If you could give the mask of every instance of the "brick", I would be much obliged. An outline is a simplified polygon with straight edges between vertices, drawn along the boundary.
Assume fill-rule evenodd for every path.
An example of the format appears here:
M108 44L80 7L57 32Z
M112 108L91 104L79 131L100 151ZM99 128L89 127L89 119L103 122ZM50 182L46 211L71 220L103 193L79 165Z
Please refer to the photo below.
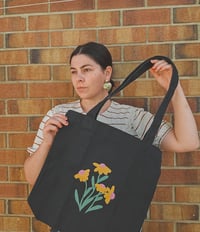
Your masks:
M29 231L30 222L28 217L19 217L15 216L15 217L4 216L0 216L0 231L9 232L25 232Z
M198 4L197 6L189 7L183 7L175 8L174 11L174 15L173 19L175 23L191 23L189 22L195 23L195 22L199 23L200 19L200 8Z
M71 14L64 14L58 15L60 14L56 14L54 15L43 15L31 16L28 18L29 22L29 29L32 30L45 30L60 29L64 29L71 28L72 24Z
M93 0L81 1L83 0L69 1L64 2L66 1L56 3L55 0L51 0L50 2L51 2L50 8L51 6L51 12L68 11L83 10L81 11L85 10L89 10L94 9L94 2Z
M27 129L27 118L25 117L21 117L17 116L19 117L0 117L1 132L4 131L26 131Z
M24 172L24 168L22 167L9 167L9 180L12 182L16 182L14 181L20 182L24 182L26 181Z
M150 110L152 113L156 113L163 99L164 98L153 98L151 99L150 100ZM187 97L187 100L189 104L192 111L193 112L197 112L198 110L198 104L199 98L197 97ZM173 108L171 102L168 107L166 112L169 113L173 113Z
M50 70L50 66L48 65L30 65L24 66L25 65L21 66L14 66L8 67L8 79L11 80L46 80L50 80L50 74L51 76Z
M4 44L4 39L3 35L0 35L0 48L3 48Z
M187 100L190 107L194 115L195 112L199 112L198 106L200 98L198 97L187 97Z
M36 232L42 232L40 231L45 232L49 232L50 230L50 228L45 224L41 222L34 218L33 219L33 224L32 228L33 226L33 231Z
M171 41L187 41L196 40L198 39L197 30L198 32L197 25L176 26L174 26L168 25L170 26L160 27L153 27L149 28L148 33L148 38L150 42L154 42Z
M199 187L196 186L192 187L188 186L186 187L176 187L175 190L175 198L176 202L181 202L194 203L196 203L194 202L199 203L200 199L200 191Z
M7 99L12 98L22 98L26 97L26 85L22 83L14 84L6 84L0 83L0 87L1 89L0 94L0 98L4 99L9 98Z
M0 186L1 186L0 189L0 197L11 198L16 198L27 197L27 185L23 184L15 183L1 183ZM0 224L1 226L1 222Z
M173 188L169 186L170 187L164 187L158 186L154 194L153 201L154 202L168 202L173 201Z
M71 53L72 50L70 49L65 49L61 48L63 49L32 49L30 52L30 60L32 64L65 64L67 59Z
M159 0L149 0L148 2L148 6L163 6L176 5L174 6L179 5L184 5L191 4L195 3L195 0L180 0L182 1L178 0L167 0L162 2Z
M6 134L2 134L1 132L0 137L0 148L4 148L6 145Z
M132 10L125 10L123 13L123 22L125 26L128 25L142 25L161 24L170 24L170 9L166 9L162 8L164 9L150 9Z
M161 98L150 98L149 103L151 113L155 114L158 110L158 109L160 106L163 100L163 97ZM171 104L172 103L170 103L167 108L166 113L171 113L173 112L173 108ZM163 94L164 94L163 96L165 95L164 91Z
M181 80L181 84L183 88L184 92L186 96L199 96L200 90L200 79L190 78L192 79L185 79Z
M171 167L175 166L174 157L174 153L172 152L162 152L162 166L165 167ZM169 121L168 119L167 121Z
M72 29L74 30L69 30L62 32L52 32L51 35L51 42L52 46L77 46L77 45L85 43L89 41L95 41L96 39L96 30L82 30ZM65 55L65 64L68 60L66 59L67 57L65 53ZM68 53L70 52L71 55L72 50L68 49Z
M183 60L179 61L175 61L175 64L178 70L179 75L182 76L198 76L198 66L197 61L186 61Z
M26 28L26 21L24 17L18 16L20 17L6 17L0 18L0 25L4 25L0 27L0 32L4 32L13 31L11 32L18 31L24 31Z
M27 156L27 154L25 150L24 149L22 150L15 150L17 149L12 150L6 149L8 150L0 150L0 164L3 165L23 165L25 160Z
M8 101L8 113L11 114L21 114L19 115L26 114L43 114L47 112L51 107L51 100L49 99L21 99L19 100L12 100Z
M67 81L71 81L71 73L69 65L55 65L57 66L53 66L53 80L60 80Z
M34 137L35 137L35 134L27 133L29 134L25 133L11 133L13 134L9 134L8 138L9 142L9 147L12 148L25 149L29 146L32 145Z
M122 52L121 53L122 48L119 46L113 47L109 47L108 45L108 48L112 56L113 60L113 62L121 61L122 57L122 54L121 56Z
M199 115L194 115L197 126L198 131L200 131L200 115L198 114Z
M11 64L27 64L28 60L28 56L27 51L23 50L12 50L14 51L9 50L5 51L7 50L3 51L0 51L0 65ZM17 60L16 58L17 56Z
M5 102L4 101L0 101L0 115L4 115L5 113Z
M137 67L138 63L129 63L123 62L125 63L117 63L113 64L113 73L112 75L113 79L125 79L128 74L130 73ZM144 77L145 76L140 76L140 78Z
M141 27L139 28L122 28L112 29L100 30L99 33L99 38L101 42L101 43L106 44L123 44L142 42L140 43L145 42L146 38L145 39L146 33L146 29Z
M5 79L5 68L4 67L0 67L0 81L4 81Z
M46 83L44 84L40 83L34 84L30 84L29 89L29 94L31 98L42 97L46 97L44 98L51 97L64 97L68 96L69 97L73 96L73 88L71 83L64 83L60 82L62 83Z
M195 184L199 184L200 178L200 170L198 169L162 169L161 175L159 180L159 184L167 184L172 185L172 184L176 185L181 184L189 184L193 185Z
M49 44L49 37L48 39L49 34L46 32L32 32L34 33L28 32L30 33L26 33L8 34L7 37L7 47L10 48L15 48L32 47L47 47Z
M30 123L29 127L31 132L32 131L37 131L39 127L39 125L42 120L43 116L41 117L33 117L35 116L29 118Z
M176 156L176 160L177 166L193 167L197 167L200 166L200 151L195 151L191 152L183 153L178 153Z
M6 213L5 212L5 207L6 209L5 205L5 201L4 200L0 200L0 214Z
M74 15L74 27L77 28L83 28L100 27L119 26L120 24L120 12L116 11L107 11L105 12L100 12L82 13L78 13Z
M169 222L161 222L157 221L159 222L151 221L145 221L143 226L142 228L142 232L162 232L160 231L165 232L174 232L174 227L173 223Z
M155 80L136 80L134 84L130 85L124 90L123 89L124 95L124 97L128 97L135 96L139 97L162 96L165 94L164 91Z
M3 8L4 10L3 6L3 2L0 2L0 15L4 14L3 13Z
M29 0L18 0L17 2L15 1L10 0L6 1L7 5L6 3L7 11L6 9L7 14L19 14L32 13L47 12L48 10L48 4L45 0L45 2L41 2L41 0L33 0L35 1Z
M8 179L8 174L7 176L8 171L6 167L0 167L0 181L7 181Z
M152 204L151 207L150 211L151 219L155 220L159 219L160 220L198 220L199 214L199 207L195 205L189 205L167 204L163 205L159 204L160 205Z
M32 215L32 213L27 201L25 200L9 200L8 203L8 212L9 214L28 215Z
M113 9L117 8L121 9L126 8L131 8L140 7L144 6L144 1L140 0L142 1L137 0L139 1L135 1L125 0L121 1L109 0L110 1L104 0L98 0L98 9Z
M124 57L125 61L143 61L150 57L157 55L161 55L169 57L171 57L171 53L172 49L171 44L159 44L149 45L143 44L145 45L129 46L124 47Z
M194 232L199 232L200 230L200 223L177 223L176 232L191 232L189 231Z
M197 59L199 58L200 50L200 43L182 43L184 44L179 44L175 45L175 49L176 59L182 59L193 58L197 58Z

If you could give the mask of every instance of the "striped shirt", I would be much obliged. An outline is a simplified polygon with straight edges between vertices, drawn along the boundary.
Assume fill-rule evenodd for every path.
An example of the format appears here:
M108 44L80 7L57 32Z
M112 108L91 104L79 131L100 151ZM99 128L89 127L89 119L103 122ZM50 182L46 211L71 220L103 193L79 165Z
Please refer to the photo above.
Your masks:
M107 110L97 116L97 120L104 123L121 130L127 133L140 139L142 139L149 128L152 122L154 116L150 113L144 110L144 109L118 103L114 101L111 101L111 104ZM66 114L67 111L72 110L84 114L79 100L70 103L62 104L56 106L47 112L46 116L44 117L39 126L39 128L32 147L28 147L28 152L31 154L36 151L39 146L43 140L43 129L45 124L47 120L55 114ZM153 145L159 147L163 139L167 133L171 130L172 126L171 124L163 120L156 136L154 140Z

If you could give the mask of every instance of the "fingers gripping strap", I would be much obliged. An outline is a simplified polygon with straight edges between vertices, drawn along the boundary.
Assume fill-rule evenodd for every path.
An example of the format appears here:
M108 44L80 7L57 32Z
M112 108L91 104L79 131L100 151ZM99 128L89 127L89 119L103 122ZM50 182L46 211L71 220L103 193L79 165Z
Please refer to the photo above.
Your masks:
M152 143L154 139L158 129L162 121L164 115L166 111L168 105L172 97L178 83L178 73L176 67L172 61L167 57L163 56L155 56L148 59L143 62L132 71L125 79L121 84L99 103L92 109L89 111L87 115L93 117L91 118L96 118L100 110L107 100L110 99L123 89L128 85L135 80L145 72L150 69L153 65L150 61L155 59L160 60L164 60L168 62L168 63L172 65L172 76L169 88L155 116L151 126L145 135L143 140L144 140L149 143Z

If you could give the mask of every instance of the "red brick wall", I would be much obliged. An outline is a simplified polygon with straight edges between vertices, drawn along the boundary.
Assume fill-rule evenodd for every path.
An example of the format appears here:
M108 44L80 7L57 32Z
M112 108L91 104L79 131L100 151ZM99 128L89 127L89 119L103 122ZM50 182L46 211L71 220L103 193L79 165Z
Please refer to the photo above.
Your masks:
M43 232L48 231L48 227L33 218L26 201L30 188L25 179L23 169L23 164L27 155L26 147L32 144L39 122L48 109L54 105L62 102L69 101L75 98L70 81L69 71L67 66L69 55L76 45L89 41L98 41L107 45L113 55L114 63L114 79L119 82L138 64L143 60L157 54L168 56L174 60L179 70L180 78L200 130L200 41L200 8L198 0L140 0L136 1L125 0L121 1L111 0L77 0L68 2L57 0L1 0L0 5L0 231L17 232ZM144 225L144 232L199 232L200 182L200 150L189 153L181 154L167 153L163 155L163 171L147 219ZM136 84L129 87L123 93L124 97L118 95L118 100L146 108L152 112L155 112L160 102L163 92L148 75L144 75ZM169 107L166 117L171 120L171 108Z

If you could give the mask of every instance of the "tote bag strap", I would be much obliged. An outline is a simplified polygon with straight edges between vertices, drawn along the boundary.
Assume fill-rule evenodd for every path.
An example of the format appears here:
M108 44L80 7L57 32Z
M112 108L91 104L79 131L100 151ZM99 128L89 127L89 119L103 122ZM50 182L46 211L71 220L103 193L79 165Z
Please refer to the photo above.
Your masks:
M168 63L172 65L172 76L169 88L157 112L154 117L154 119L149 129L145 135L143 139L145 141L150 144L152 144L158 129L161 123L169 103L172 97L178 83L178 72L175 65L174 64L168 57L162 56L153 56L143 62L132 71L119 86L115 89L99 103L87 113L87 115L95 119L96 119L97 116L100 110L107 100L111 99L114 96L118 93L128 85L135 80L145 72L150 69L153 65L150 61L154 59L160 60L164 60L168 62Z

